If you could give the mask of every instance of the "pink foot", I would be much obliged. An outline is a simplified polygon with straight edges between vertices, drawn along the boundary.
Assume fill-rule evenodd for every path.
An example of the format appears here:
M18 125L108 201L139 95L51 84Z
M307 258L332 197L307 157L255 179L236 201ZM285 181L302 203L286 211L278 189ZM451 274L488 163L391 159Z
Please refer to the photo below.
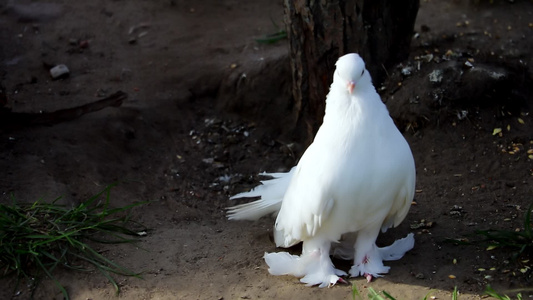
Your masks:
M348 284L348 282L342 278L340 276L337 282L337 283Z
M370 283L372 281L373 277L371 274L365 273L364 272L364 276L367 280L367 283Z

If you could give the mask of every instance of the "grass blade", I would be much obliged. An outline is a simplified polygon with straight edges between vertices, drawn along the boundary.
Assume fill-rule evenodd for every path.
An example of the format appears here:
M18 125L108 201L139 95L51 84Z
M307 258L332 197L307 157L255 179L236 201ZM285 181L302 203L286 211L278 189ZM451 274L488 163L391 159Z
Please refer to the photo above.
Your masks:
M138 232L146 232L146 228L139 223L131 220L131 210L148 202L139 202L116 208L110 208L110 190L115 185L111 185L73 208L69 208L56 202L61 198L57 198L50 203L46 203L40 200L30 203L18 203L13 196L10 205L0 204L0 270L6 275L14 272L19 278L36 278L35 283L39 282L42 274L51 279L68 300L68 294L66 290L53 275L53 271L62 266L68 269L79 271L91 271L86 265L92 266L100 272L108 280L118 293L120 288L110 273L141 278L140 273L136 273L112 261L96 251L86 242L107 244L130 243L136 242L139 236ZM35 268L41 272L36 274Z

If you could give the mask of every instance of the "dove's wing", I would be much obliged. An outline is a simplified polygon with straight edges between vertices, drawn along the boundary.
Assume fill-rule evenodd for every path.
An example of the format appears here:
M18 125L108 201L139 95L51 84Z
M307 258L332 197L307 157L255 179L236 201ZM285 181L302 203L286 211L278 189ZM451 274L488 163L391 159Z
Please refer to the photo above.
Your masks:
M331 170L334 170L328 160L320 156L321 150L316 144L312 144L305 152L295 170L290 184L284 197L281 210L276 221L276 243L279 246L288 247L304 239L308 236L313 236L323 223L328 217L334 204L334 200L330 190L332 178Z
M398 170L398 174L392 172L383 174L383 179L385 186L393 192L390 199L392 205L388 215L383 222L382 227L383 232L389 228L398 226L403 221L407 214L411 205L415 192L416 172L413 158L409 147L406 141L396 128L391 128L391 136L389 140L391 144L395 148L385 147L386 151L390 151L390 149L394 149L394 154L390 153L384 157L383 164L388 165L391 170Z

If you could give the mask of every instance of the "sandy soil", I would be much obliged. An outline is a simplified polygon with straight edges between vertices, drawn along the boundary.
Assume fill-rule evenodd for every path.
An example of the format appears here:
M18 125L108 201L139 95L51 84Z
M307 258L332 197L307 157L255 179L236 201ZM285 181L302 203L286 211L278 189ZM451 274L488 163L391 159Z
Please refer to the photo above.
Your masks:
M0 83L5 87L6 107L14 112L48 112L93 102L120 89L130 95L121 107L110 107L74 120L48 126L24 125L0 127L0 190L4 202L12 195L23 202L62 197L66 204L76 204L115 182L121 183L112 190L112 205L120 206L143 200L151 203L134 210L134 217L151 229L136 247L129 245L101 247L110 258L143 274L143 279L116 277L122 287L119 297L99 273L75 273L59 270L57 276L74 299L351 299L351 285L338 285L331 289L306 288L293 277L269 275L262 254L276 250L270 236L273 220L264 218L257 222L228 222L223 208L233 204L227 196L255 185L258 171L288 170L306 147L282 127L290 113L287 106L289 79L286 41L271 45L259 44L253 39L279 30L272 23L283 24L283 7L280 1L98 0L10 1L0 3ZM532 262L511 261L509 249L486 250L477 246L462 246L445 242L449 238L461 238L479 229L522 229L526 207L533 201L533 161L526 152L533 147L533 119L529 111L531 107L533 4L525 1L422 1L410 58L389 73L386 83L375 83L412 148L418 170L416 202L403 224L380 238L382 244L415 231L418 244L402 260L390 263L391 273L368 284L361 278L349 280L365 295L368 287L387 291L399 299L420 299L429 294L447 300L456 285L463 299L479 299L487 283L501 290L531 286ZM16 288L12 276L1 279L0 299L29 299L30 291L24 284ZM36 291L36 299L61 299L60 291L47 280ZM62 63L70 68L70 77L51 81L49 67ZM502 135L493 135L494 128L502 128ZM347 269L350 263L341 261L337 263Z

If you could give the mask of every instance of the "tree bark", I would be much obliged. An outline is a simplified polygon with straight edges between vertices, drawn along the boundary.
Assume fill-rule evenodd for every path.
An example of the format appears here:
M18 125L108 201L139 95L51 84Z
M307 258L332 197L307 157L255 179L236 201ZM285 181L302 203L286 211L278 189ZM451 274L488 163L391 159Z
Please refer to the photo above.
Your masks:
M383 81L387 69L404 59L408 56L415 21L419 5L419 0L345 0L341 1L315 0L285 0L285 14L290 50L294 107L296 114L295 134L309 144L322 122L327 94L333 77L334 64L339 57L347 53L356 52L362 56L373 78L374 84L378 85Z

